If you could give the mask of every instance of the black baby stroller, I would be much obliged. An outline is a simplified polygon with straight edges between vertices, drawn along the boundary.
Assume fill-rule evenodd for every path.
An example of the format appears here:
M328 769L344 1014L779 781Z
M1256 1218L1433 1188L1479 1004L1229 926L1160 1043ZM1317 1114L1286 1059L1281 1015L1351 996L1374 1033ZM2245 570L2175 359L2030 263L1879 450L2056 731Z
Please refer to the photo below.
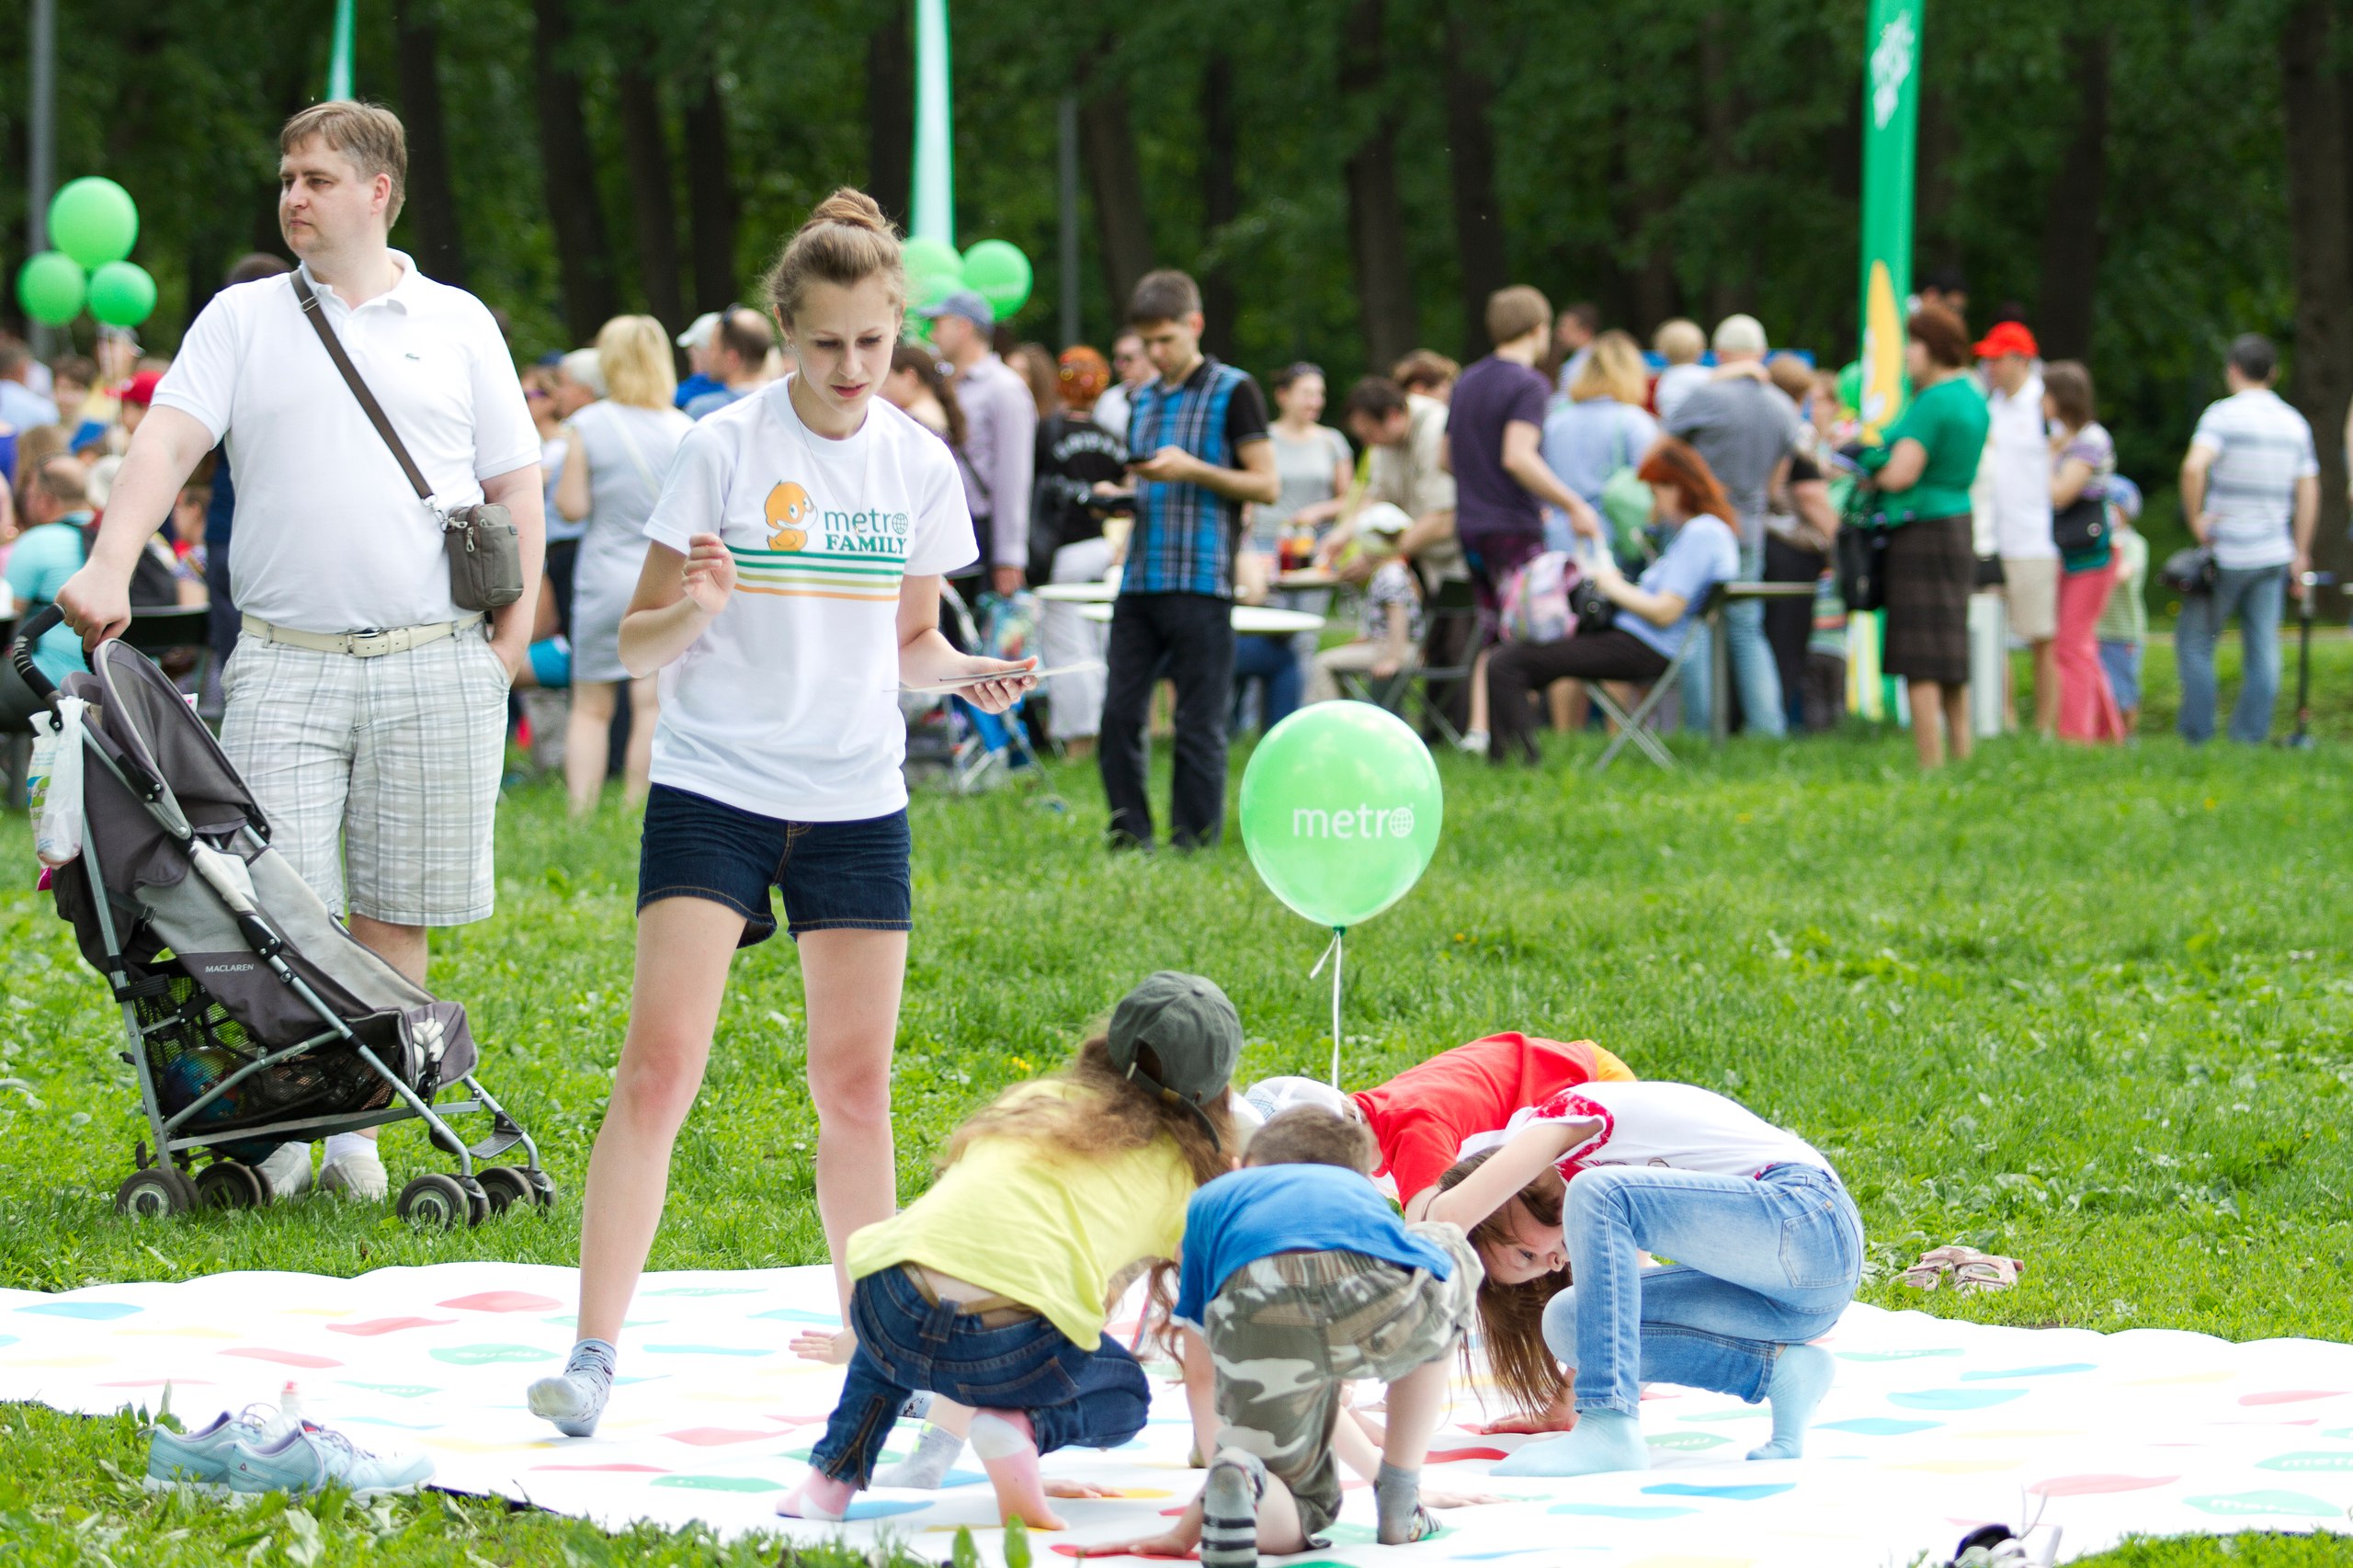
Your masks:
M63 683L63 696L83 699L83 843L78 859L57 868L51 881L60 916L73 924L83 956L107 978L119 1005L155 1153L142 1140L115 1202L126 1215L165 1215L197 1206L258 1207L273 1196L256 1166L277 1145L416 1118L459 1166L456 1177L435 1171L408 1183L397 1201L403 1218L451 1228L517 1204L551 1206L555 1191L530 1139L472 1076L478 1057L461 1006L436 1000L355 939L268 843L269 824L210 733L156 665L123 642L110 640ZM59 691L30 661L31 645L60 620L51 606L28 618L11 645L9 663L43 710L54 710ZM489 1135L470 1148L444 1119L471 1112L491 1117ZM438 1091L460 1083L471 1097L434 1108ZM523 1165L485 1165L520 1145Z

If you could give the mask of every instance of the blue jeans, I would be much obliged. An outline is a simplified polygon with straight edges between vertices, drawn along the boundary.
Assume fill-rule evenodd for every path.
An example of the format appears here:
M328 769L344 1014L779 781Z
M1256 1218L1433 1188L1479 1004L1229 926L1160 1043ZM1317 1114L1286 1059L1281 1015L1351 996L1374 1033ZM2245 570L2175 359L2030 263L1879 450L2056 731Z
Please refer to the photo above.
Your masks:
M2274 566L2250 569L2221 569L2211 593L2184 596L2176 629L2176 649L2180 694L2178 730L2186 741L2200 744L2213 736L2218 699L2214 651L2224 624L2235 613L2240 626L2243 653L2243 683L2228 728L2231 740L2260 745L2268 737L2280 678L2279 631L2284 603L2288 568Z
M1290 636L1252 635L1236 638L1233 665L1234 710L1231 727L1239 732L1243 695L1248 683L1255 678L1263 682L1260 721L1261 733L1270 730L1301 705L1303 685L1302 666Z
M1787 715L1778 665L1765 629L1763 602L1752 599L1727 604L1722 616L1729 676L1738 697L1745 733L1779 739L1787 733ZM1705 639L1712 633L1704 624L1695 621L1688 632L1696 641L1680 683L1686 731L1708 729L1713 701L1721 699L1712 688L1713 658ZM1762 547L1742 546L1740 581L1757 580L1762 573Z
M1762 1398L1782 1346L1814 1339L1836 1324L1860 1283L1863 1233L1859 1213L1836 1177L1814 1166L1783 1164L1753 1179L1650 1166L1598 1166L1581 1171L1568 1186L1563 1224L1576 1288L1552 1298L1542 1327L1548 1348L1574 1371L1576 1407L1638 1415L1642 1382L1656 1381L1733 1394L1751 1403ZM1644 1248L1676 1258L1676 1265L1643 1269L1638 1256Z
M2103 641L2098 643L2098 658L2119 708L2126 711L2136 711L2142 704L2141 677L2143 646L2141 642L2120 641Z
M856 1282L849 1316L858 1337L840 1398L810 1457L813 1468L829 1477L865 1488L909 1393L926 1390L973 1408L1023 1410L1030 1419L1040 1453L1067 1447L1112 1448L1132 1439L1145 1424L1152 1394L1147 1377L1132 1355L1108 1335L1093 1352L1081 1349L1041 1316L991 1328L950 1301L931 1303L904 1269L892 1266Z

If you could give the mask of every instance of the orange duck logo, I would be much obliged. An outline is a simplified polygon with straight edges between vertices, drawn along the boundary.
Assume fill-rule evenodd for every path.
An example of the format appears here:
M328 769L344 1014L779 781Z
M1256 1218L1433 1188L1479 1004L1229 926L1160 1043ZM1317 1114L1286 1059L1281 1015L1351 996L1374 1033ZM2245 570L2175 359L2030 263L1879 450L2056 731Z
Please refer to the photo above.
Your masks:
M805 489L797 483L788 482L776 484L767 494L765 505L765 517L771 529L769 549L780 551L797 551L805 545L807 539L806 526L814 514L814 506Z

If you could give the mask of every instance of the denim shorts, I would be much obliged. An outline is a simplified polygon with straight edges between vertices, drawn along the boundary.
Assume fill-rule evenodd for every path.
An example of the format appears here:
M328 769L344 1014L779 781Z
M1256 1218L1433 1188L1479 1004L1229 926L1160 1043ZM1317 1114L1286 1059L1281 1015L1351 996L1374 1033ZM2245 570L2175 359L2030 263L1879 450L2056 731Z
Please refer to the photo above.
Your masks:
M907 932L911 927L910 828L905 809L873 819L801 824L766 817L690 792L656 783L649 794L643 821L638 910L667 897L692 897L718 903L744 915L747 923L738 947L762 943L777 930L769 890L781 890L790 936L831 928Z

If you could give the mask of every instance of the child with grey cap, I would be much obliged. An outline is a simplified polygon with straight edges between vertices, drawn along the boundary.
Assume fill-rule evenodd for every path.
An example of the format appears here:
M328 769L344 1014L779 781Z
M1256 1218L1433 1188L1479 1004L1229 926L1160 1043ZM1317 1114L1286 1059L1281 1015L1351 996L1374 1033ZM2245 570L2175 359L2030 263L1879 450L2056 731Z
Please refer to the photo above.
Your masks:
M895 1217L855 1232L847 1245L854 1351L838 1403L811 1457L811 1474L777 1506L779 1515L840 1520L856 1492L866 1486L901 1410L915 1392L935 1393L934 1422L948 1420L947 1401L971 1409L968 1437L995 1486L1002 1517L1045 1529L1064 1528L1049 1505L1039 1458L1062 1447L1117 1448L1145 1425L1152 1391L1137 1358L1105 1332L1113 1281L1141 1261L1172 1265L1180 1255L1188 1203L1196 1188L1228 1169L1236 1142L1228 1084L1243 1042L1237 1012L1219 986L1199 976L1160 971L1120 1001L1106 1031L1086 1040L1062 1072L1011 1087L954 1133L933 1187ZM1196 1410L1206 1410L1210 1370L1204 1357L1187 1367Z

